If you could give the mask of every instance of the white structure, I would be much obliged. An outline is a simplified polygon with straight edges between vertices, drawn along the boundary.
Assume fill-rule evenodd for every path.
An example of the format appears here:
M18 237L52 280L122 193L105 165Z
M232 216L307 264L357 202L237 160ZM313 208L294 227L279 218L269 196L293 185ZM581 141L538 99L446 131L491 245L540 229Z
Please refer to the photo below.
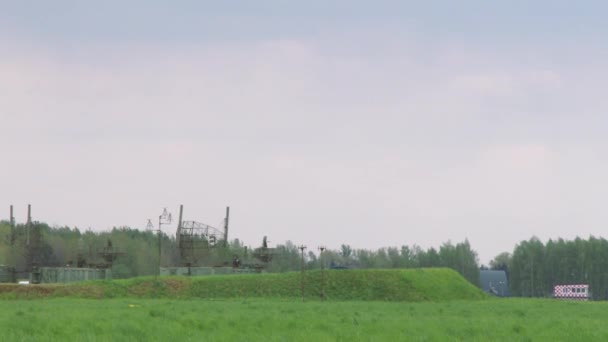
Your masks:
M568 299L587 300L589 299L591 295L589 289L589 285L585 284L573 284L569 285L554 285L553 297L556 298Z

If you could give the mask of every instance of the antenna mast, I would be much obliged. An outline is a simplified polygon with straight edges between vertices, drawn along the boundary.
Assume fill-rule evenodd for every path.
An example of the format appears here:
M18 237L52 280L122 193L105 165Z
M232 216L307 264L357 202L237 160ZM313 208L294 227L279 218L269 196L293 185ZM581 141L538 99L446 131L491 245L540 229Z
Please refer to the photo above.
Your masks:
M228 247L228 233L229 221L230 207L226 207L226 215L224 225L224 247Z

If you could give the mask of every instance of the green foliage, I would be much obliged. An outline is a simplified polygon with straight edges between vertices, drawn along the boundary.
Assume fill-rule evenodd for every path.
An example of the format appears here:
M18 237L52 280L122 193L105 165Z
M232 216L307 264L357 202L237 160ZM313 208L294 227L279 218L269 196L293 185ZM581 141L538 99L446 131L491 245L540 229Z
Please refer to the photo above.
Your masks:
M522 242L516 246L510 258L502 258L501 263L508 262L508 272L511 291L514 295L523 296L552 296L553 286L559 284L573 284L580 283L589 284L594 299L608 299L608 259L608 241L602 238L598 239L592 236L587 240L579 238L569 241L561 239L550 240L544 245L539 239L535 238Z
M158 274L159 260L159 236L153 231L142 231L128 227L116 227L108 232L93 232L89 230L82 232L77 228L63 227L50 227L46 224L35 222L32 227L41 231L42 239L38 253L34 256L39 266L58 267L82 267L99 265L102 261L99 252L111 241L115 250L123 253L113 264L113 276L118 279ZM449 267L460 273L473 284L478 285L477 256L467 241L454 245L449 242L441 246L438 251L433 248L425 251L416 246L408 246L381 248L377 250L354 249L347 245L341 245L340 250L327 250L321 255L315 250L308 250L304 256L304 268L310 270L333 266L368 269L387 269L429 267ZM223 248L221 242L214 248L197 250L198 266L229 266L234 256L238 257L244 265L252 267L262 266L262 262L254 257L254 249L245 246L236 238ZM14 244L10 244L10 225L6 222L0 222L0 240L0 262L13 267L19 272L25 271L27 252L26 239L28 235L26 225L16 225ZM300 270L302 262L300 251L294 243L288 241L272 248L272 260L263 267L269 272L287 272ZM162 266L180 266L180 258L175 237L163 234L160 238ZM21 277L28 278L26 274L21 272Z
M450 242L444 243L438 250L431 248L426 251L417 246L409 247L404 245L399 249L394 247L382 248L375 251L362 249L355 250L351 256L350 247L343 245L341 249L341 253L326 252L330 264L341 265L358 268L383 268L381 269L394 268L447 267L458 272L471 283L476 285L479 284L479 267L476 253L472 249L467 239L465 241L454 245ZM350 255L347 258L343 255Z
M4 285L0 286L0 298L27 298L72 296L90 298L124 297L159 298L296 298L301 297L301 288L302 272L290 272L289 273L226 275L191 277L146 277L109 281L96 281L73 284L40 285L34 286ZM461 299L482 299L487 297L479 289L466 281L451 269L413 269L411 270L342 270L310 271L304 273L304 297L309 300L319 300L323 291L328 300L441 301Z
M505 271L508 270L508 267L511 262L511 256L508 252L504 252L499 254L498 254L494 259L490 261L490 268L493 270L501 270Z

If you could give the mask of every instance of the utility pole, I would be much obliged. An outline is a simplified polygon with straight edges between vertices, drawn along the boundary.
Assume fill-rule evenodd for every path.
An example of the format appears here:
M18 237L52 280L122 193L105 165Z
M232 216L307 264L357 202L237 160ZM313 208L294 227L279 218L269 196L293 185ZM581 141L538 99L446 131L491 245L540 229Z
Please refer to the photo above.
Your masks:
M26 272L31 272L31 283L38 283L40 279L39 267L42 263L41 256L41 231L39 226L33 224L31 213L31 204L28 204L26 232L27 236L26 245Z
M228 233L229 221L230 207L226 207L226 215L224 225L224 247L228 248Z
M31 206L32 205L28 204L27 216L26 231L26 245L29 246L30 244L30 239L31 221Z
M15 222L13 209L13 205L10 205L10 228L11 226L10 244L13 245L15 241Z
M304 258L304 251L307 247L303 245L301 245L297 248L301 250L301 289L302 301L304 302Z
M179 244L179 236L181 233L182 224L183 212L183 205L180 205L179 214L178 225L177 229L178 241Z
M323 254L326 248L325 246L319 246L318 248L320 252L319 257L320 262L321 266L321 292L320 297L321 295L321 300L325 300L325 290L324 292L325 284L325 278Z
M156 230L151 220L152 219L148 219L147 225L146 226L146 230L152 232L156 231ZM158 261L159 269L159 274L158 272L157 277L160 273L160 248L159 251L159 263ZM160 240L159 241L160 243Z
M176 241L179 253L180 259L180 264L184 264L184 254L182 250L182 237L183 231L182 233L183 217L183 204L180 204L179 213L178 224L177 228ZM190 276L190 264L189 262L187 263L188 269L188 273Z
M26 228L25 226L26 234L26 272L32 272L33 268L33 249L31 245L30 247L30 242L31 220L31 206L32 205L28 204L27 215Z
M162 215L159 216L158 237L158 275L161 276L161 258L162 254L161 247L161 242L162 238L161 233L162 235L161 225Z
M166 208L165 207L162 213L159 217L158 236L158 274L160 277L161 273L161 259L162 253L161 249L162 229L162 225L165 224L170 224L172 221L172 217L170 213L168 213Z

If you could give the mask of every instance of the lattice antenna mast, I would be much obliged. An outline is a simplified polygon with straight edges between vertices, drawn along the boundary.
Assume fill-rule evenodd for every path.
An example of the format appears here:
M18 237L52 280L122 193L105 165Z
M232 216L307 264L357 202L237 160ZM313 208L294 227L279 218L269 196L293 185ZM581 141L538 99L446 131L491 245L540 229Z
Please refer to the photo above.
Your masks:
M164 208L162 213L159 217L159 229L162 224L170 224L172 221L172 215L167 210L167 208Z
M155 228L151 220L152 219L148 219L148 221L146 227L146 231L154 231L155 229Z
M168 212L166 208L165 207L162 213L159 217L158 234L158 245L159 259L158 263L159 269L159 274L160 276L161 258L161 247L162 229L162 225L164 224L166 225L171 223L172 221L172 217L171 213Z

